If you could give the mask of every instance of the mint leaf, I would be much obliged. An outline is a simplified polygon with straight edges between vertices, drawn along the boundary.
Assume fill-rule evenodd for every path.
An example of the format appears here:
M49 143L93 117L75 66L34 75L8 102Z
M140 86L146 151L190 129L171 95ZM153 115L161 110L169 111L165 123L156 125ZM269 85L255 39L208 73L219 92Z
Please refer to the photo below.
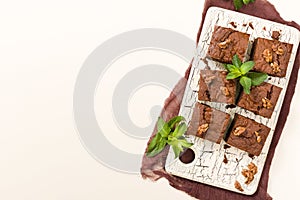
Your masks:
M227 65L227 71L232 72L239 72L240 71L239 68L234 65L228 64Z
M252 2L255 2L255 0L233 0L234 5L236 10L238 10L244 6L242 5L247 5Z
M243 0L233 0L234 6L236 10L238 10L242 8L244 4L243 5Z
M186 141L186 140L183 135L187 130L187 125L182 121L186 120L181 116L177 116L166 122L160 117L158 119L157 124L157 128L158 132L157 133L152 139L149 144L146 154L149 158L155 156L160 153L164 149L167 144L171 145L177 158L182 150L183 152L183 146L187 148L194 144L192 144Z
M167 143L166 139L162 138L161 137L161 141L160 139L157 144L153 150L147 153L147 156L150 157L156 156L158 154L164 149Z
M175 158L179 157L180 154L183 150L182 146L180 146L176 144L171 146L173 147L172 148L174 152L175 156Z
M250 78L251 78L252 84L253 86L257 86L264 82L268 77L268 75L264 73L250 72L246 75Z
M228 79L234 79L240 77L242 75L240 71L234 71L236 72L231 72L227 74L226 79L230 80Z
M148 146L147 153L149 153L154 150L154 149L161 139L162 138L160 134L156 134L152 139Z
M182 136L183 136L183 135L187 130L187 125L184 123L182 123L178 125L172 134L172 136L178 138Z
M161 117L159 117L157 123L157 128L159 132L161 129L163 129L163 128L166 123Z
M171 119L170 120L168 123L168 126L172 129L174 129L175 125L179 123L180 122L185 120L185 118L181 116L176 116Z
M171 130L167 123L160 117L158 118L157 127L158 133L161 134L162 137L167 137Z
M240 68L241 73L244 75L247 73L254 67L255 63L253 61L249 61L244 63L243 63Z
M237 54L236 53L233 57L232 61L233 65L234 65L239 68L242 64L242 62L239 58Z
M240 82L240 83L243 87L244 91L246 94L250 94L250 90L252 83L251 79L249 78L250 77L242 76L239 82Z
M193 144L186 141L187 140L180 139L182 140L177 140L180 142L181 146L188 148L192 146Z

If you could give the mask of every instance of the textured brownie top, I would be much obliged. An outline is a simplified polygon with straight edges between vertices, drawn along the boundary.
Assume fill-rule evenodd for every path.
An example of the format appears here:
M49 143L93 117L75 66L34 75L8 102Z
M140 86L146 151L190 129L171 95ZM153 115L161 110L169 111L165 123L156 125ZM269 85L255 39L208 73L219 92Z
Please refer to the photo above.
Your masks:
M204 139L206 139L219 144L221 141L228 127L230 120L230 115L226 113L219 111L208 106L203 104L197 103L195 106L190 124L190 125L188 129L187 134L191 135L195 135Z
M270 40L263 38L258 38L255 43L252 58L255 63L253 70L266 73L273 76L284 77L286 76L286 73L288 65L292 50L293 45L291 44L280 42L277 40Z
M255 87L252 87L251 91L249 95L244 93L245 92L242 93L237 105L243 108L244 108L264 117L271 118L273 112L280 94L282 89L278 87L268 83L264 83L260 85Z
M270 131L270 128L254 121L250 119L237 114L236 115L234 119L234 124L229 136L227 143L231 145L247 152L254 155L259 156Z
M226 78L227 72L223 71L209 70L201 70L200 73L198 99L204 101L220 102L222 103L235 104L236 95L237 91L237 84L236 80L227 80Z
M207 55L213 59L225 63L231 63L234 55L237 54L240 59L243 60L246 54L248 48L249 38L249 34L244 33L233 30L233 29L216 26L214 31L212 37L208 51Z

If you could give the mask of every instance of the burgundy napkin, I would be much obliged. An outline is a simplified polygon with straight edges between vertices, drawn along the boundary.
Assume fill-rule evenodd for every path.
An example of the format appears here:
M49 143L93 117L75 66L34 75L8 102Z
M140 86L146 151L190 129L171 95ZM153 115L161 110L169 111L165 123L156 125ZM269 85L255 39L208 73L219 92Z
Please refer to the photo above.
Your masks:
M300 61L300 52L298 47L297 55L288 87L283 105L270 148L264 169L258 189L254 195L250 196L243 195L229 191L181 178L170 175L164 170L165 163L169 148L167 148L161 153L155 157L149 158L144 155L141 170L142 177L155 181L163 177L167 179L172 187L185 192L191 196L201 200L223 200L228 199L235 200L270 200L273 198L268 195L267 191L270 167L274 154L277 145L289 113L291 100L294 94L298 73ZM282 19L272 4L265 0L256 0L255 3L250 4L239 10L239 12L266 19L292 26L300 30L300 26L294 22L288 22ZM184 77L180 80L166 100L161 115L166 121L178 114L185 88L191 66L191 64L186 72ZM201 33L203 23L207 11L210 7L215 6L227 9L234 10L232 0L206 0L205 2L201 25L200 26L197 38L197 44ZM157 130L154 130L151 139L153 136Z

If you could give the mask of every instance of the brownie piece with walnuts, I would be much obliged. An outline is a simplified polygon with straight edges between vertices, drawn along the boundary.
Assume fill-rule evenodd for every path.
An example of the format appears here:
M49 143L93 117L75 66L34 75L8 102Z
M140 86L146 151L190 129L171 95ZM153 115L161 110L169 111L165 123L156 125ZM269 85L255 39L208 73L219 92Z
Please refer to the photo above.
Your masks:
M281 77L285 77L288 65L290 58L292 52L293 44L284 43L277 40L271 40L263 38L259 38L255 41L252 55L252 59L255 63L255 65L253 69L254 71L263 72L273 76Z
M226 131L230 123L230 115L221 111L215 109L203 104L197 103L195 106L190 124L188 128L187 133L189 135L194 135L199 137L219 144L223 138Z
M198 99L204 101L218 102L222 103L235 104L237 93L238 88L237 90L238 85L236 80L227 80L226 77L227 73L226 71L208 70L200 70L199 90L198 95Z
M213 33L212 36L208 50L207 56L213 59L223 63L231 63L234 55L237 54L239 58L243 61L245 57L248 48L249 40L250 35L245 33L244 33L228 28L221 27L216 25Z
M262 150L266 140L270 131L270 128L262 124L255 122L255 121L237 114L236 113L233 123L233 127L228 138L227 143L232 146L236 147L253 155L258 156L259 156Z
M271 118L273 112L277 102L282 89L274 85L267 83L262 83L262 84L258 86L252 87L250 94L245 94L244 91L241 95L237 105L241 107L251 111L258 115L260 115L264 117Z

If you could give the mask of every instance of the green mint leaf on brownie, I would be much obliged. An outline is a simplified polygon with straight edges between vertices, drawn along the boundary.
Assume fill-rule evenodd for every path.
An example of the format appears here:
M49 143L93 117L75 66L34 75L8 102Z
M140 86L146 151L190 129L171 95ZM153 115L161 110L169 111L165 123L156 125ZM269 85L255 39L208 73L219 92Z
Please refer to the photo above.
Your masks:
M234 65L228 64L226 66L227 71L232 72L239 72L240 71L239 68Z
M246 94L250 94L250 90L252 83L251 79L250 78L246 76L242 76L240 79L239 83L240 81L240 83L243 87L244 91Z
M236 53L233 57L232 61L233 65L239 68L242 64L242 62L239 58L237 54Z
M268 75L264 73L252 72L249 71L253 69L254 65L255 67L255 62L251 61L249 61L242 63L240 59L239 59L237 55L233 56L232 61L233 64L228 64L224 65L225 69L229 72L228 73L226 77L227 80L235 79L239 79L239 83L243 86L244 91L246 94L250 94L251 86L257 86L264 82L267 79Z
M253 61L249 61L244 63L243 63L240 68L240 70L243 76L244 75L247 73L254 67L255 63Z
M237 72L229 72L226 77L227 80L235 79L241 76L242 75L240 71L235 71Z
M257 86L264 82L268 77L268 75L264 73L253 72L249 72L247 75L250 79L251 77L252 85L253 86Z
M184 148L188 148L192 146L193 144L188 142L184 137L184 134L187 130L187 125L183 122L185 121L184 117L180 116L176 116L168 121L169 122L165 122L160 116L158 119L157 124L157 128L158 132L157 133L151 140L149 144L147 149L146 154L148 157L152 157L157 155L164 150L164 149L167 144L171 145L175 154L176 159L184 149Z

